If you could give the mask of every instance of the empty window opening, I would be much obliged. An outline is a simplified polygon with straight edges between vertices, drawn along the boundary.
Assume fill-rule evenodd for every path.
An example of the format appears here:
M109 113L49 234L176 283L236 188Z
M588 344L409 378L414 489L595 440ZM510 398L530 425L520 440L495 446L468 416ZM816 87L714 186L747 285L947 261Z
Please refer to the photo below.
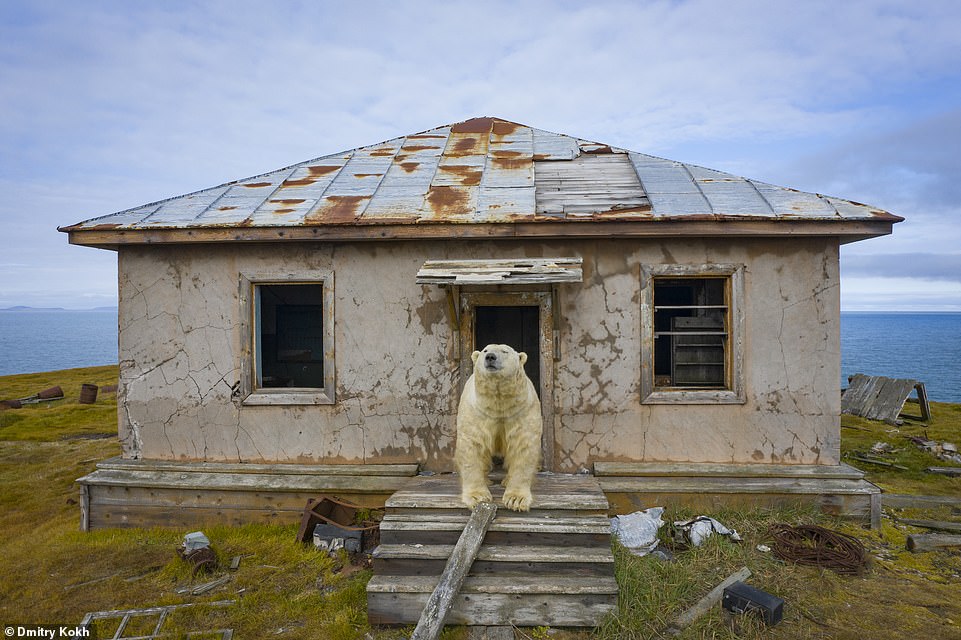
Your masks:
M322 389L324 385L324 284L261 284L255 286L255 319L256 387L261 388L276 388L281 387Z
M693 278L654 277L654 388L730 389L728 370L730 341L729 298L729 279L721 277Z
M533 383L536 390L540 393L540 327L538 306L475 306L474 347L479 350L490 344L507 344L517 351L526 353L528 357L524 370Z

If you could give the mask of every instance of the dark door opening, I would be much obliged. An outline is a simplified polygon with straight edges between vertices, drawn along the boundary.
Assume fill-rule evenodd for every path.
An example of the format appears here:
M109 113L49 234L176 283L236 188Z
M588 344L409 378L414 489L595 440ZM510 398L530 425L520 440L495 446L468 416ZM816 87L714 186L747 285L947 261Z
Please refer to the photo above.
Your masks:
M540 396L540 339L539 306L475 306L474 341L475 348L479 350L490 344L507 344L519 352L524 352L529 356L524 368Z

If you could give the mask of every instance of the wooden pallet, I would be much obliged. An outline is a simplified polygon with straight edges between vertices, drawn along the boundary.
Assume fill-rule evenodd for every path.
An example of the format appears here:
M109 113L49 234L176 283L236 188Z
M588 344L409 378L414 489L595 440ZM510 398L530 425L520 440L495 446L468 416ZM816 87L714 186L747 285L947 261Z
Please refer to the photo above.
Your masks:
M490 626L596 627L617 605L617 586L613 573L607 500L594 477L581 475L540 474L533 485L534 502L530 512L519 513L500 508L447 619L448 624ZM381 525L381 545L374 553L374 575L368 585L368 617L372 624L395 625L416 623L468 518L469 511L460 503L458 478L452 475L416 478L386 501L386 515ZM495 502L500 502L504 489L492 486Z

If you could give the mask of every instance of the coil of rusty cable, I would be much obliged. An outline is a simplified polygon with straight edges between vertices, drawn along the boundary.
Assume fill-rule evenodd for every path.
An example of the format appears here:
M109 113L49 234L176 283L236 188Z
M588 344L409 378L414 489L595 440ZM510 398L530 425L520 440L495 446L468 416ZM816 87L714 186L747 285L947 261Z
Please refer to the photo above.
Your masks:
M777 557L798 564L828 568L844 575L861 575L867 566L867 555L863 544L852 536L814 525L806 525L792 526L784 524L775 524L770 527L768 532L773 541L772 550Z

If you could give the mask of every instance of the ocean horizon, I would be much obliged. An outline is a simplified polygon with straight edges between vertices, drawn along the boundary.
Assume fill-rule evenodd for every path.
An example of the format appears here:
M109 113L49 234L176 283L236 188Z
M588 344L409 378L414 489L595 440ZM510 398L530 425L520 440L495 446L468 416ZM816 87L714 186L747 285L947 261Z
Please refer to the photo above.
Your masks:
M851 312L841 312L841 373L839 384L846 387L848 377L856 373L915 379L923 382L930 400L961 403L961 312ZM113 364L118 363L117 312L116 307L102 307L88 310L44 309L14 307L0 310L0 375L7 375Z

